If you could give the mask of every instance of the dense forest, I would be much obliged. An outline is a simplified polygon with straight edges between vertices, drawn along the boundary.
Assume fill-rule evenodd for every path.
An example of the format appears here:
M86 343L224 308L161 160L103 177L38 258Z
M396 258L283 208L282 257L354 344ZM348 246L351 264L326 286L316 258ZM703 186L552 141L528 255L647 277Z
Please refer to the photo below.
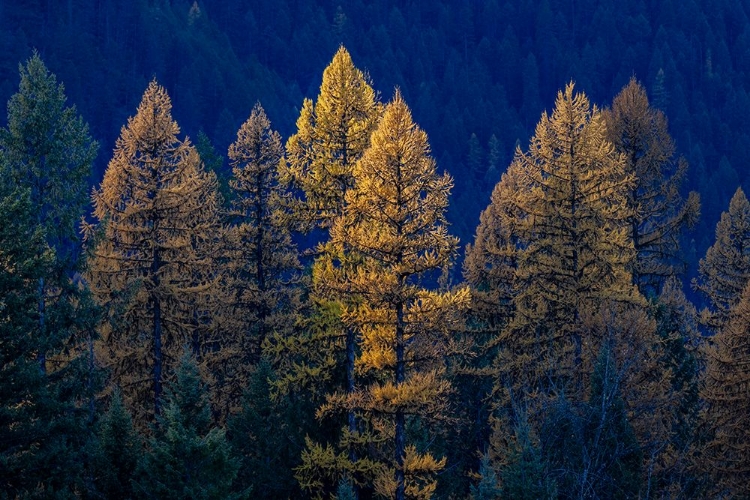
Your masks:
M750 160L750 141L742 121L750 106L744 84L750 76L750 9L738 1L636 2L439 2L240 2L67 0L0 5L0 97L8 102L0 143L0 498L475 498L744 498L750 495L750 394L747 390L750 322L750 206L738 168Z

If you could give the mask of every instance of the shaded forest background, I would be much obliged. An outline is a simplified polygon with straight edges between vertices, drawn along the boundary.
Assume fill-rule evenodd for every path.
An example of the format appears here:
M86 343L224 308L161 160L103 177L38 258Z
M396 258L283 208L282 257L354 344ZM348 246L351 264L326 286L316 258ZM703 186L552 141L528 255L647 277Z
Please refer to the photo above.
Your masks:
M0 3L0 102L5 102L17 89L18 63L27 59L35 47L53 73L65 84L70 104L75 104L101 146L92 183L99 183L121 126L133 112L149 80L155 76L173 98L175 118L193 139L202 130L222 156L255 102L259 100L284 139L292 133L303 98L316 95L321 72L340 43L345 44L357 65L368 72L385 99L397 85L430 138L439 168L448 170L456 180L449 211L452 232L469 243L492 189L511 160L515 144L526 145L543 109L550 111L557 91L570 79L596 103L605 107L634 74L645 85L654 106L665 111L678 152L691 163L685 188L701 192L703 216L684 247L691 277L696 273L698 259L713 241L713 228L737 185L749 190L748 177L739 174L750 159L750 136L744 124L750 109L750 99L743 85L750 77L750 6L738 0L552 2L546 1L484 2L334 1L257 0L250 3L237 0L195 3L185 0L136 0L124 3L111 0L23 1Z

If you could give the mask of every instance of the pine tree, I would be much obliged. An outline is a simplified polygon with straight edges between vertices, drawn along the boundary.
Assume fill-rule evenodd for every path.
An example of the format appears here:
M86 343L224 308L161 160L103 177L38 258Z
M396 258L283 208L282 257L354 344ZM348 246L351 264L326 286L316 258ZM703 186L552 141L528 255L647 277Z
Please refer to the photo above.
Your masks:
M514 436L508 457L506 457L507 463L501 470L502 488L493 496L489 495L484 498L510 498L517 499L556 498L556 485L548 473L545 461L538 444L531 435L531 430L524 411L518 413L517 420L514 426ZM483 459L482 468L491 467L488 453Z
M97 300L107 307L109 320L102 330L101 358L111 371L113 382L122 388L125 402L133 409L136 422L142 424L160 413L163 383L171 378L182 348L188 343L202 362L217 352L220 340L213 335L212 320L221 301L214 268L216 243L221 230L217 215L216 176L204 171L196 151L189 141L178 141L179 126L171 118L171 102L164 89L153 80L147 88L136 114L123 129L101 185L93 194L95 224L86 228L94 245L87 275Z
M385 465L384 473L375 478L375 489L379 494L398 498L428 498L435 490L434 474L444 467L445 462L407 443L407 420L420 421L426 425L444 415L450 386L445 378L445 359L460 347L452 334L458 327L462 310L468 303L468 290L439 293L430 291L420 286L420 278L443 268L455 254L458 240L448 235L444 216L453 180L447 174L439 176L424 132L413 122L410 110L397 90L372 138L372 144L354 168L355 187L347 192L344 216L335 220L331 230L331 242L340 248L347 247L359 260L354 272L344 271L333 262L321 271L325 283L335 291L351 294L357 299L345 308L342 317L347 325L356 329L361 339L357 365L365 383L353 393L332 395L322 412L353 408L368 419L368 424L381 444L377 453L370 452L368 458Z
M125 408L119 390L114 390L107 412L102 418L98 424L97 436L91 458L91 473L94 490L91 496L95 498L120 499L128 499L134 496L132 481L136 479L136 471L142 452L142 444L139 436L135 430L131 416Z
M242 350L248 363L256 363L260 358L260 350L266 338L273 333L286 337L291 333L300 304L300 267L296 247L292 241L288 225L290 217L285 208L286 194L278 184L278 167L284 156L279 134L270 128L270 122L260 104L256 104L249 118L239 130L236 141L230 146L228 154L233 171L230 187L234 193L233 208L230 213L233 223L227 235L229 246L229 270L234 279L231 288L236 316L240 319L242 336Z
M627 194L627 202L631 208L628 225L635 252L635 260L632 267L633 280L644 294L648 292L657 293L666 278L679 272L684 265L681 261L680 238L685 228L693 226L697 221L700 211L700 200L697 192L691 192L685 201L680 194L680 186L687 172L687 162L682 158L674 162L675 147L667 128L667 120L662 112L651 107L644 87L633 77L615 98L610 109L603 112L607 130L606 137L625 159L627 173L635 176L635 184Z
M750 204L741 188L738 188L730 202L728 211L723 213L716 227L716 241L707 251L706 256L699 262L699 277L693 281L693 287L702 293L708 300L710 308L702 313L702 320L716 330L720 330L727 321L730 309L737 304L750 276Z
M709 340L709 346L705 349L706 367L701 394L706 404L704 420L712 434L699 457L701 469L709 473L713 481L713 494L718 498L744 498L750 496L750 430L747 425L747 415L750 410L750 398L747 391L748 369L750 365L750 339L747 333L750 326L750 285L746 285L737 303L730 310L724 327Z
M238 499L247 497L246 492L235 492L232 487L240 467L240 461L232 455L232 451L222 428L212 427L208 390L201 378L198 366L190 352L186 350L176 371L176 379L167 395L163 415L159 416L159 426L149 443L149 451L143 458L139 468L139 480L135 488L140 497L158 499Z

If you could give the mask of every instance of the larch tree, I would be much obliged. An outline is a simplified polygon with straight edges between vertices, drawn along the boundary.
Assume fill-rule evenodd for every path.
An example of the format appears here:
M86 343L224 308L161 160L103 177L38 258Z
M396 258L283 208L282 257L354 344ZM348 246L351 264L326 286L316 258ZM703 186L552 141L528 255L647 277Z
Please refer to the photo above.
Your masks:
M596 348L583 338L580 329L583 315L594 312L605 302L634 303L642 300L633 285L627 268L634 256L626 225L630 212L627 203L627 193L634 184L633 174L626 172L623 158L605 138L606 127L599 111L583 93L575 93L572 82L558 95L552 115L543 114L527 152L517 151L511 169L517 169L527 188L515 196L515 209L520 212L519 230L521 242L515 281L514 319L503 335L512 364L526 364L516 381L529 381L528 391L581 393L580 369L584 355L597 356Z
M370 137L379 119L382 107L367 75L355 67L348 51L341 46L324 72L319 94L314 104L311 99L305 99L297 124L297 132L289 138L286 145L287 161L282 178L303 193L303 198L296 203L297 217L304 227L310 228L315 226L330 227L332 223L342 212L345 194L353 185L353 167L370 143Z
M301 194L301 198L293 198L290 204L299 228L306 231L316 228L330 229L336 220L342 216L346 193L354 186L354 167L370 144L370 137L380 118L382 107L367 75L355 67L347 50L341 46L324 72L319 94L315 102L305 98L297 125L297 131L286 143L286 163L282 163L281 180ZM294 357L297 361L279 382L282 386L320 385L321 381L341 381L349 394L355 390L355 352L357 339L354 330L343 325L340 316L343 303L349 298L315 289L314 283L311 298L314 312L305 329L306 335L285 339L277 335L274 339L276 357L282 352L286 358ZM324 239L317 251L318 264L313 271L313 283L322 281L314 275L334 259L345 259L346 247L336 249L330 245L326 247ZM347 414L347 430L350 435L357 433L356 418L354 411ZM349 449L350 460L355 461L354 450ZM321 392L326 392L335 382Z
M450 387L445 377L446 358L462 348L456 332L469 298L467 289L460 289L454 292L434 292L423 287L420 280L430 273L439 271L455 256L458 240L448 235L444 216L453 180L446 174L438 176L425 133L413 122L410 110L397 90L372 138L372 143L354 169L355 187L347 192L343 216L335 220L331 230L331 244L347 248L359 261L353 273L329 261L321 271L328 286L357 298L346 304L342 315L344 323L358 332L360 350L355 364L363 382L353 393L332 394L321 412L353 409L362 415L372 436L366 459L381 465L374 480L375 491L381 495L398 499L430 497L437 487L433 476L445 466L445 460L435 458L426 450L420 450L407 440L407 423L411 421L427 425L446 417L446 403Z
M216 175L205 172L195 149L188 140L178 140L179 127L171 115L171 101L164 89L153 80L146 90L136 113L123 128L100 187L93 192L94 216L97 222L87 228L91 241L90 268L87 275L97 300L107 307L109 321L102 327L101 358L111 372L112 381L121 387L125 402L132 407L136 422L143 424L160 413L164 381L171 379L184 345L190 345L196 356L202 361L218 350L219 340L214 335L212 314L216 314L215 305L222 297L217 285L214 254L221 229L217 214Z
M750 496L750 430L747 424L747 416L750 411L750 396L747 389L750 376L750 337L750 285L746 285L737 302L729 311L727 321L722 329L709 339L709 345L705 350L707 361L701 394L706 404L704 418L705 424L710 430L710 437L699 456L699 466L712 477L713 493L718 498L744 498Z
M680 238L684 230L696 223L700 213L700 198L696 192L691 192L686 200L680 195L680 188L689 167L683 157L675 161L675 147L668 131L667 120L663 112L650 106L645 89L634 77L614 99L611 108L604 111L603 115L606 126L606 137L624 158L626 172L635 177L635 182L625 196L631 209L628 220L629 232L635 252L635 259L631 268L633 281L643 293L658 293L665 279L680 272L685 266L681 261Z
M704 258L699 261L699 277L693 281L693 287L703 294L710 307L702 313L702 320L715 330L720 330L727 320L731 309L738 302L750 276L750 203L741 188L738 188L730 202L728 211L723 213L716 227L716 238L714 244L708 249Z
M286 204L287 195L278 182L279 163L283 160L283 148L279 134L271 129L271 124L260 104L256 104L249 117L238 132L236 141L230 146L228 155L233 174L229 184L234 195L229 215L231 223L226 235L230 301L234 310L232 315L240 329L240 345L245 369L259 361L264 340L272 333L285 337L290 335L295 323L295 317L301 306L301 267L296 246L292 241Z

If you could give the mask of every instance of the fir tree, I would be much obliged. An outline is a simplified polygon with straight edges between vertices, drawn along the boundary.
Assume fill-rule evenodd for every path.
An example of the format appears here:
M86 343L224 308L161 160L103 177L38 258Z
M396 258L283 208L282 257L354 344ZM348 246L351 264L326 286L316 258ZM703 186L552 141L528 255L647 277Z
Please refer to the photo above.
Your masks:
M91 473L94 490L91 496L112 499L128 499L134 497L132 482L136 479L136 471L142 452L142 443L133 425L132 418L124 406L119 390L115 390L112 396L107 413L100 420L91 460Z

